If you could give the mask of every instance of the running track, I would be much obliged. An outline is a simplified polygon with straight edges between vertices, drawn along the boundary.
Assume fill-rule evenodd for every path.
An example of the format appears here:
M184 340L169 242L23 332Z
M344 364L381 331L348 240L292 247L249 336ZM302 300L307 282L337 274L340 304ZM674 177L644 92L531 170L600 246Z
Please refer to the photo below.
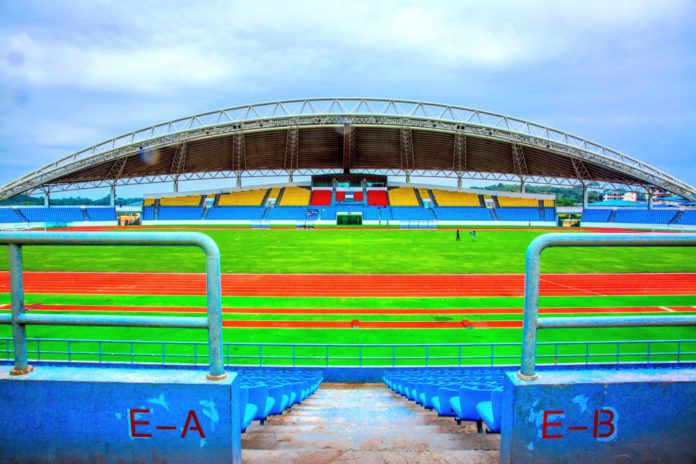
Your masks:
M223 274L222 279L223 296L318 297L502 297L508 296L517 297L524 295L524 276L519 274L448 274L444 275L382 274ZM24 276L25 292L37 294L104 294L127 295L205 295L205 278L203 274L26 272ZM541 296L674 295L696 295L696 274L676 273L654 274L543 274L541 280ZM9 274L4 270L0 275L0 293L9 293Z

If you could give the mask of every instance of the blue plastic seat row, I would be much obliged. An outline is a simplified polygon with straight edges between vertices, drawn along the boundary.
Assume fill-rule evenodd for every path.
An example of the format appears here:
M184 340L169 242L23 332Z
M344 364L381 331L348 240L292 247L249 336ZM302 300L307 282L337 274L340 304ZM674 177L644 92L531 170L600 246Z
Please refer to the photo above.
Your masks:
M439 416L452 417L458 422L465 421L475 421L481 431L484 422L489 431L500 432L500 420L503 372L495 369L463 369L461 370L436 370L401 372L388 373L384 377L384 381L390 389L427 409L434 409Z
M263 425L264 421L271 415L280 415L287 409L303 401L317 390L323 379L320 373L305 371L283 370L265 371L253 371L241 370L237 372L240 376L240 392L242 433L256 419Z

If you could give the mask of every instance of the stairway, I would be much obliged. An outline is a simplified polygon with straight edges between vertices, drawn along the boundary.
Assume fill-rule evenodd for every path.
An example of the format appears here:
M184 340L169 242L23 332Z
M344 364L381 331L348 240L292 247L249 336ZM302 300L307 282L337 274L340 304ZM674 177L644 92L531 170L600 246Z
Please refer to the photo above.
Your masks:
M609 216L607 220L607 223L614 223L617 213L618 210L617 209L613 209Z
M668 223L669 225L678 224L682 216L683 216L685 212L684 210L681 210L677 212L677 213Z
M314 464L335 463L494 463L498 462L499 435L477 434L475 424L456 425L453 418L438 417L436 412L426 410L389 391L383 384L331 384L324 383L315 394L282 416L271 416L264 426L253 423L242 436L242 456L244 464L275 463L310 463Z

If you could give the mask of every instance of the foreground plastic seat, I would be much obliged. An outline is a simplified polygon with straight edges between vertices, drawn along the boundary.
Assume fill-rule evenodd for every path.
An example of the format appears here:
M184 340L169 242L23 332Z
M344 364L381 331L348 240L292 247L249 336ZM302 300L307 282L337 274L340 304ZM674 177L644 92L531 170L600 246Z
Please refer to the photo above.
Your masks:
M478 403L476 409L489 431L500 433L502 410L502 397L503 393L502 390L494 390L490 395L490 400Z
M432 402L434 407L440 416L457 416L450 403L451 398L458 395L459 391L456 386L438 387L437 395L433 397Z
M244 432L254 419L258 410L257 406L249 401L249 396L250 396L248 387L240 387L240 409L241 431Z

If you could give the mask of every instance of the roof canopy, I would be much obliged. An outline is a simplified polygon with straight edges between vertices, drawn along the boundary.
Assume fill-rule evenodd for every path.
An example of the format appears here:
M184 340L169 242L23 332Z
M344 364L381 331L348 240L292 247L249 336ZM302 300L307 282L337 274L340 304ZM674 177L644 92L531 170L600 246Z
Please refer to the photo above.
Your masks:
M236 177L280 175L307 175L338 172L349 172L523 182L572 186L582 184L601 188L662 189L689 199L696 199L696 189L680 180L641 161L574 135L519 119L479 110L439 104L382 99L331 98L281 101L229 108L165 122L108 140L51 163L0 188L0 200L23 192L72 190L117 185Z

